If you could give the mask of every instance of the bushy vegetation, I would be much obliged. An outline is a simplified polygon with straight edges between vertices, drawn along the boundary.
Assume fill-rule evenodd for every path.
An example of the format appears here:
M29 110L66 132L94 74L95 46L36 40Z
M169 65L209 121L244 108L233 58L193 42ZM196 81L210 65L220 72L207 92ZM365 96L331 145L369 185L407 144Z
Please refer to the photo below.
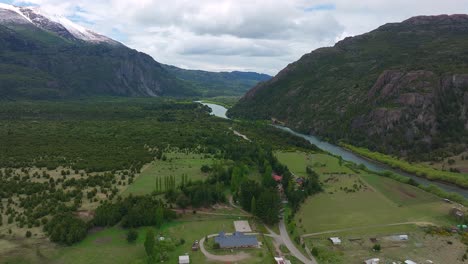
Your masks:
M333 47L321 48L303 56L296 62L292 63L271 81L258 85L249 96L244 97L232 108L227 112L229 116L252 119L275 119L286 122L288 126L304 133L311 133L333 142L344 140L350 144L362 146L384 153L407 156L415 160L431 160L442 156L458 154L466 149L468 134L463 125L467 123L463 113L466 103L462 98L467 86L452 84L450 79L457 74L468 72L465 48L468 44L468 38L465 33L466 25L455 21L450 24L451 30L446 30L447 19L434 17L424 23L394 23L383 26L366 34L342 40ZM407 73L412 76L407 83L398 83L399 76L389 83L389 76L380 85L392 85L392 93L389 89L377 90L374 94L370 91L384 71ZM417 104L409 104L402 102L406 93L415 94L423 100ZM422 77L414 73L421 70L433 73ZM424 101L428 94L437 94L428 102ZM427 125L435 118L435 126ZM425 116L423 121L418 120L418 116ZM376 111L374 115L370 114L372 110ZM399 115L403 117L392 120ZM447 88L440 90L441 85ZM384 121L388 117L391 121Z
M347 144L341 143L341 147L342 146L358 154L371 159L381 162L390 166L416 175L422 177L432 180L436 180L443 181L451 183L464 187L468 187L468 175L454 172L437 170L427 166L420 164L407 162L407 161L393 157L389 155L371 151L365 148L357 147Z
M114 203L106 202L101 205L96 209L93 224L96 226L112 226L122 221L122 226L126 228L134 228L144 226L153 226L160 227L163 223L171 220L176 217L175 212L169 209L167 205L160 200L151 195L144 196L129 196L124 199Z
M87 233L88 228L88 224L82 220L73 216L72 214L68 213L62 213L54 216L44 227L44 229L52 241L68 245L78 242L85 238Z
M280 200L274 182L271 178L272 172L286 175L284 184L288 184L292 179L286 167L280 164L271 152L275 149L288 148L314 149L306 140L290 136L280 137L275 129L265 124L257 124L247 130L244 126L237 125L236 129L245 130L252 136L252 143L233 134L230 128L234 122L210 116L207 108L191 102L162 99L130 99L100 98L83 101L33 102L6 102L0 106L0 169L0 196L4 201L0 205L0 214L4 223L22 228L47 226L46 231L57 242L70 244L80 240L88 225L83 219L94 217L91 226L113 226L119 223L127 229L142 226L158 226L176 216L169 208L173 206L198 208L226 202L225 189L230 188L236 200L240 198L242 184L250 180L250 175L262 175L255 198L255 214L269 224L277 221ZM202 180L192 180L189 175L183 175L180 181L176 181L174 175L169 175L154 182L154 195L120 198L120 192L133 182L144 165L152 161L171 162L166 156L173 150L210 157L217 162L198 168L207 174ZM61 227L65 223L72 223L78 230L68 237L63 234L70 230ZM167 204L154 197L164 193ZM249 197L249 206L253 203ZM55 232L53 227L59 227Z

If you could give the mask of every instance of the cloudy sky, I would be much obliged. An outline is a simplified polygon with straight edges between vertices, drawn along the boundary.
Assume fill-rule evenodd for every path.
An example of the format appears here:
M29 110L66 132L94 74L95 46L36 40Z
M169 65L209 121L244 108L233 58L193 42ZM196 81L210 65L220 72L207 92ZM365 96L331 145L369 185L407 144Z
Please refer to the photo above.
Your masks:
M0 2L18 5L39 5L48 12L64 15L70 19L97 32L111 37L120 41L128 46L152 55L157 61L185 68L216 71L233 70L246 70L274 74L305 53L322 46L328 46L345 37L363 33L389 22L398 22L415 15L422 15L468 13L468 0L293 0L0 0Z

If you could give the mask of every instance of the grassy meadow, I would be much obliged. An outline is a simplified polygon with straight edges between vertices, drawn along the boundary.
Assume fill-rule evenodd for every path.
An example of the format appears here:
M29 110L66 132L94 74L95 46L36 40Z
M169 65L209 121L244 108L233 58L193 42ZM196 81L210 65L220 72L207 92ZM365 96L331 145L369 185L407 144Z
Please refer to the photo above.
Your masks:
M151 227L144 227L137 229L139 234L137 240L133 243L126 242L126 230L117 226L110 228L95 230L82 241L73 246L67 247L58 246L51 244L46 247L44 246L46 242L37 240L37 245L32 242L35 240L28 240L30 244L26 247L23 242L21 251L12 251L5 259L0 261L0 263L56 263L79 264L91 263L110 264L126 264L130 263L135 264L146 263L146 255L143 245L146 231ZM206 263L206 259L200 251L191 251L191 245L195 240L199 240L209 234L217 233L222 230L233 233L234 229L233 221L239 219L239 217L222 216L199 214L188 214L175 221L164 225L159 230L155 229L155 233L163 236L167 239L171 239L175 241L185 240L184 244L177 246L175 250L170 252L169 260L163 263L177 263L178 256L188 253L191 259L191 263ZM266 246L261 249L247 250L245 252L250 254L251 258L239 263L265 263L272 258ZM18 246L14 242L10 242L9 247L13 247ZM263 241L259 235L258 240ZM8 245L1 243L2 247Z
M202 165L211 165L215 160L204 154L198 154L183 152L169 152L165 154L167 160L155 160L146 166L135 180L123 193L125 195L133 194L134 195L141 195L148 194L156 190L156 180L162 177L175 176L176 178L176 184L180 184L183 174L188 175L189 180L195 181L198 180L203 180L209 175L200 171Z
M403 184L388 178L364 172L356 173L347 167L344 162L340 165L339 159L325 154L308 154L301 152L278 152L277 156L281 162L287 165L292 172L298 176L305 175L305 169L308 164L320 175L320 179L323 184L324 192L318 194L311 197L304 203L299 211L295 216L298 234L304 234L343 229L375 226L406 222L426 222L445 225L452 223L448 215L451 207L436 196L409 185Z

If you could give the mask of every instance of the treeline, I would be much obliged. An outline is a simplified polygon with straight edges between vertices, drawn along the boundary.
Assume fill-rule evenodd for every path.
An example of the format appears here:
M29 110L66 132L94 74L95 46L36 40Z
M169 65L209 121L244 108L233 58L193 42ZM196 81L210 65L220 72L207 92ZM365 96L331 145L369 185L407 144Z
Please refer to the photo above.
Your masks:
M217 150L219 145L231 140L225 135L228 125L226 121L210 117L207 109L195 103L162 99L105 99L101 100L54 102L3 102L0 109L0 167L20 168L33 166L54 169L60 166L92 172L119 170L131 170L137 173L143 165L150 162L168 146L176 147L180 149L196 149L200 146Z
M176 218L176 213L169 209L167 205L160 200L151 195L144 196L129 196L114 203L106 202L96 209L94 218L92 222L94 226L113 226L121 221L122 226L126 228L133 228L143 226L153 226L160 227L163 223Z
M468 187L468 179L467 174L457 173L454 172L437 170L420 164L410 163L404 160L398 159L391 156L376 152L373 152L367 149L353 146L348 144L341 143L340 145L358 154L371 159L381 162L390 166L393 168L397 168L420 177L426 178L430 180L436 180L443 181L455 184L462 187Z

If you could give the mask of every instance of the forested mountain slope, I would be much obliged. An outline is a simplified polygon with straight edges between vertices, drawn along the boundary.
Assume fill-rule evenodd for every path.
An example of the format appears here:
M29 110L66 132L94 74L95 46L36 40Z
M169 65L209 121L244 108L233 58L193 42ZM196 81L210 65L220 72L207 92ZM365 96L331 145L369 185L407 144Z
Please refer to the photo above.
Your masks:
M234 108L229 111L229 115L247 118L275 118L300 131L318 135L333 141L343 140L354 145L364 146L377 151L405 156L411 159L430 159L463 151L467 148L468 132L468 15L416 16L400 23L392 23L384 25L373 31L359 36L346 38L332 47L321 48L305 55L299 60L289 65L270 81L258 85L249 91Z
M273 76L254 72L243 72L239 71L225 72L213 72L198 70L189 70L167 65L163 65L164 68L178 78L191 84L195 87L196 90L201 92L202 96L208 97L215 96L240 96L256 85L260 82L269 80Z

